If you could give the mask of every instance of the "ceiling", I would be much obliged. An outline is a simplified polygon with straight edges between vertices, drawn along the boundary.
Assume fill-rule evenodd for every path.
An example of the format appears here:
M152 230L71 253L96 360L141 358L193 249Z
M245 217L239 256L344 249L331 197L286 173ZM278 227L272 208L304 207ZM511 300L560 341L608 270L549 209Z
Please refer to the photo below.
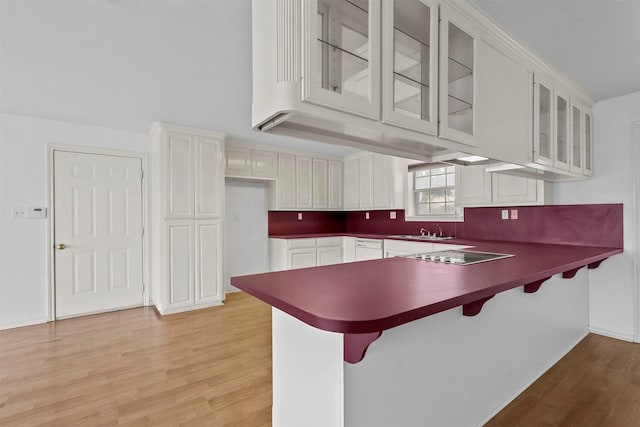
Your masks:
M587 90L597 101L640 91L640 0L473 0L475 4L515 37L538 53L547 61L563 71Z

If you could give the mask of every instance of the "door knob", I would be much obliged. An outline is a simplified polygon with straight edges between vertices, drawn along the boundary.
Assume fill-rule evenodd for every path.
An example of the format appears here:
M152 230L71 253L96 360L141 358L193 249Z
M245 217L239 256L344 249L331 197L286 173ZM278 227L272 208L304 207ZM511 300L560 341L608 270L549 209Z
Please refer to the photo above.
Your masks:
M57 243L56 248L60 250L64 250L66 247L66 245L62 243L60 244L58 244Z

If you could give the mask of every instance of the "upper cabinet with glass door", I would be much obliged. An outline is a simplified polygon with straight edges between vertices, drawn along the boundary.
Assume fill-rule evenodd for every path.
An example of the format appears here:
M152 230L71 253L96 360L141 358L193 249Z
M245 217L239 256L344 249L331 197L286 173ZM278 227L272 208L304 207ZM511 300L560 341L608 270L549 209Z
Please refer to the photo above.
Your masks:
M475 92L476 80L474 72L476 58L476 38L473 23L459 12L442 4L440 11L441 16L440 29L440 128L440 136L458 142L471 145L478 145L476 131L475 108Z
M425 0L388 0L383 3L382 14L383 18L382 27L383 46L382 50L383 66L383 100L382 110L384 122L401 127L437 136L438 56L438 9L435 1Z
M583 117L583 149L582 153L583 157L582 162L582 174L586 176L592 176L592 158L593 144L592 117L592 113L590 109L586 107L582 107Z
M304 31L303 92L303 101L309 102L373 119L380 120L380 33L381 5L379 0L311 0L304 3L304 16L303 25L309 27Z
M534 92L534 150L533 154L534 158L534 162L552 167L555 150L554 137L554 113L554 97L553 86L550 80L544 79L538 73L535 77Z

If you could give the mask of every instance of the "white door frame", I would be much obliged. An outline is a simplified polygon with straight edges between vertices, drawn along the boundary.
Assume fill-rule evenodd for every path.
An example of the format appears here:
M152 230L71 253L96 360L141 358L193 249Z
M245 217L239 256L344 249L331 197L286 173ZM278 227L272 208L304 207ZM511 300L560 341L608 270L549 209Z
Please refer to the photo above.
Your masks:
M149 194L148 161L148 153L92 147L57 144L48 144L48 157L47 161L48 173L48 200L49 212L47 226L47 245L48 305L48 321L55 321L55 262L53 245L55 241L55 226L54 163L54 155L56 151L84 154L104 155L140 159L143 173L142 184L142 224L145 231L143 237L143 252L142 256L143 262L143 306L151 305L149 280L150 276L149 250L150 246Z
M633 231L633 256L634 266L633 271L634 313L634 342L640 342L640 165L640 121L636 121L631 124L632 166L633 181L632 185L633 215L632 227Z

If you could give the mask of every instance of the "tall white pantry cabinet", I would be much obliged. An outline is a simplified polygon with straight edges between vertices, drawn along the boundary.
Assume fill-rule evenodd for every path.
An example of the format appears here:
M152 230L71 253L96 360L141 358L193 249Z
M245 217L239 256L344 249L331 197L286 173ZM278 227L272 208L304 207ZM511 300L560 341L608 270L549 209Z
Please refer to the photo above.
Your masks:
M222 304L224 297L223 274L224 157L224 134L162 123L154 123L151 129L152 197L150 210L152 219L151 253L153 301L162 315Z

